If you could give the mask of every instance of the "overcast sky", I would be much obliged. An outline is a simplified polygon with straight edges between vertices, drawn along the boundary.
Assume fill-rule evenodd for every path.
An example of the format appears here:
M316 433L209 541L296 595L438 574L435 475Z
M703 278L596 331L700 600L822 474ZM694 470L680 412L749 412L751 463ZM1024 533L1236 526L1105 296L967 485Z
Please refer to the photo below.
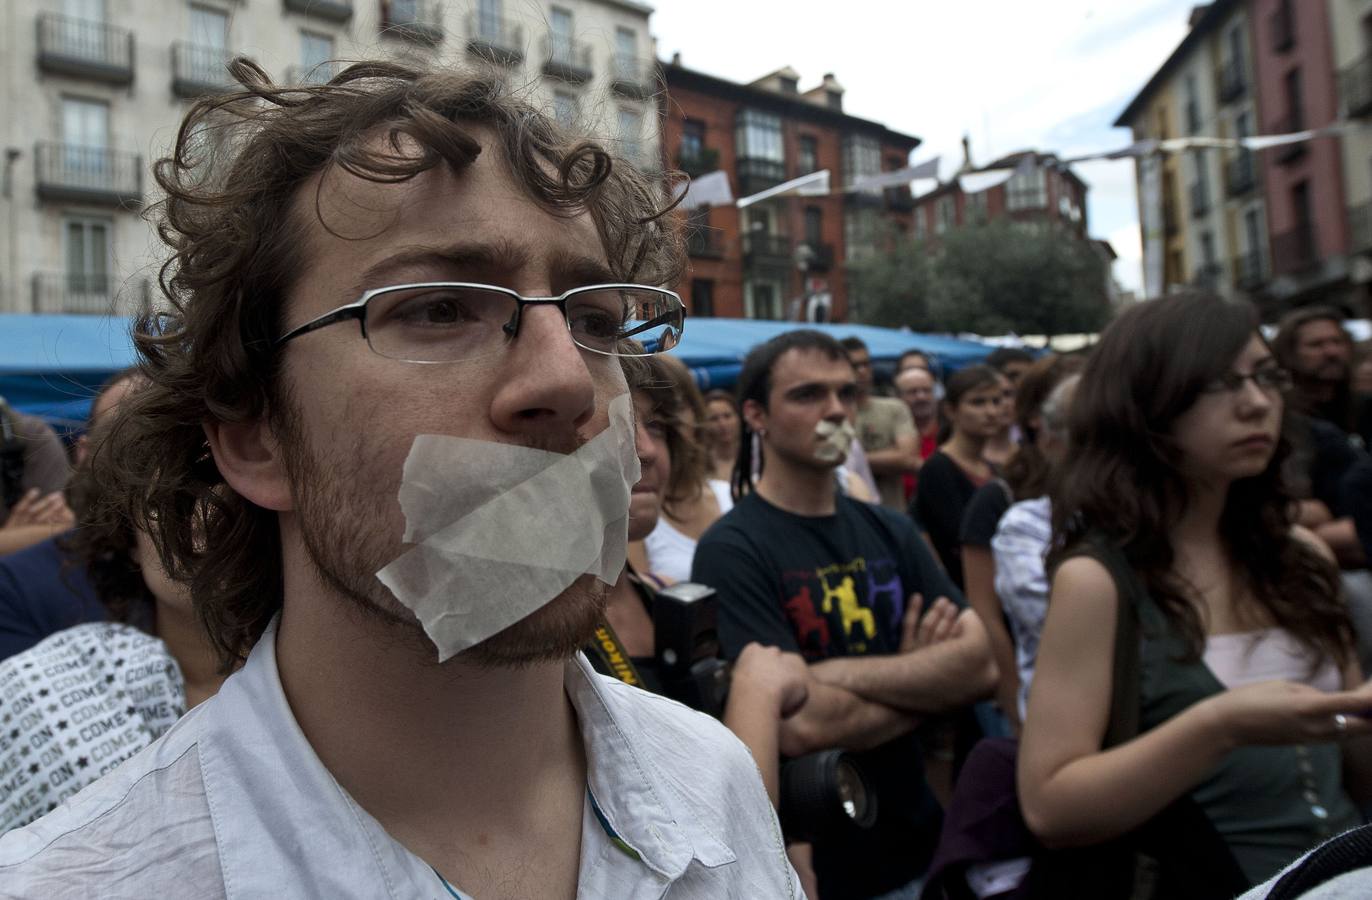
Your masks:
M788 64L800 73L802 91L816 84L825 72L833 72L845 89L844 110L922 139L915 162L941 154L943 177L949 177L961 162L961 136L971 136L974 164L983 165L1009 152L1032 148L1068 157L1128 145L1131 133L1110 124L1186 35L1186 21L1194 0L1040 0L1031 4L1009 0L905 0L844 0L808 16L809 3L787 7L744 0L658 0L651 22L661 59L680 51L684 66L744 83ZM1126 289L1141 291L1141 252L1132 161L1109 161L1078 165L1075 172L1089 184L1089 217L1092 236L1109 239L1119 256L1115 276Z

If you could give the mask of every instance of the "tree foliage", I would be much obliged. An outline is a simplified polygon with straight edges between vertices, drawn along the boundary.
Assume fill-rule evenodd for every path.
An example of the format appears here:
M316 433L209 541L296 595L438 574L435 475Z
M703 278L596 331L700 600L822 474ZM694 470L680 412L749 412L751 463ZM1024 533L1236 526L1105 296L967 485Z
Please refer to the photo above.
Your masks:
M999 221L954 230L925 242L902 237L886 241L887 251L849 266L858 295L856 317L869 324L937 332L1056 334L1097 331L1110 315L1107 263L1087 241L1064 229L1050 227L1032 228L1016 223Z

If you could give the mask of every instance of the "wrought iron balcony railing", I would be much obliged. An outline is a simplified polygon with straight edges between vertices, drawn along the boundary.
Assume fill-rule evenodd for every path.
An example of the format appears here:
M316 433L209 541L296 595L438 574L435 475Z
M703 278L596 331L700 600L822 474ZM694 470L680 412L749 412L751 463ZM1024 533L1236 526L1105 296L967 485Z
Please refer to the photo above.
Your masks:
M128 84L133 81L134 37L130 30L114 27L102 22L70 17L52 13L43 13L38 16L38 63L44 71L120 84Z
M54 142L38 142L35 148L37 194L43 201L82 202L108 206L137 207L142 204L142 164L140 155L111 150L104 148Z

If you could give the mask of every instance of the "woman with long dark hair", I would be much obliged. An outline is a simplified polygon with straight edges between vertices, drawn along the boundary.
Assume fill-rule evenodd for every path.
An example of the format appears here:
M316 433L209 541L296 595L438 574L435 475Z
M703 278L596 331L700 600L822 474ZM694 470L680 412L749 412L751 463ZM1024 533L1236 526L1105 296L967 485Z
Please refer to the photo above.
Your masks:
M1107 328L1086 367L1070 407L1070 458L1051 490L1053 519L1052 590L1019 752L1018 789L1026 823L1049 846L1091 845L1132 833L1165 811L1195 805L1247 881L1259 882L1317 842L1359 822L1358 804L1372 797L1371 688L1363 684L1335 569L1324 548L1292 528L1290 499L1279 474L1289 447L1282 434L1283 392L1290 382L1262 338L1252 306L1195 294L1171 296L1132 307ZM1114 723L1115 640L1121 614L1137 618L1137 685L1123 684L1121 698L1139 692L1136 736L1107 741L1107 726Z
M965 509L976 490L993 479L997 470L983 457L986 444L1003 426L1003 376L988 366L976 365L959 370L948 379L943 407L950 430L949 438L923 463L911 512L918 526L927 533L948 574L960 588L964 585L960 551L960 527Z

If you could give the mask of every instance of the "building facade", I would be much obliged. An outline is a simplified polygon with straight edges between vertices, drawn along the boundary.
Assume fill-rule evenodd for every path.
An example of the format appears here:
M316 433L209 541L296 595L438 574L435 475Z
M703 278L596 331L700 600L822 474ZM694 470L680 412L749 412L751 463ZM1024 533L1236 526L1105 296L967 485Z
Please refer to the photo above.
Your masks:
M786 67L745 86L686 68L676 60L663 66L663 166L697 177L717 170L726 174L734 197L747 197L803 175L828 169L832 190L827 196L781 196L740 209L733 205L705 207L686 213L690 269L678 287L692 315L782 319L822 318L841 321L860 311L861 298L848 276L847 263L874 252L885 227L909 230L911 203L908 187L889 188L879 193L846 193L841 189L863 176L905 168L919 139L842 112L843 89L830 74L812 89L801 92L798 73Z
M974 169L968 159L963 169L972 174L998 169L1015 169L1014 174L1004 183L973 193L965 192L956 178L913 199L912 234L919 239L934 239L949 230L1003 219L1029 224L1049 224L1062 227L1083 239L1087 239L1087 185L1053 155L1034 151L1022 151L1002 158L986 166Z
M227 87L226 60L240 54L253 58L278 81L296 83L328 78L346 61L381 57L441 66L493 68L563 122L587 128L621 154L652 169L660 159L654 55L648 24L650 8L629 0L569 0L516 4L508 0L9 0L0 6L0 140L5 152L0 187L0 312L129 312L152 302L157 269L164 258L160 243L140 213L158 198L150 173L152 162L170 152L180 120L196 98Z
M1295 306L1331 302L1356 315L1367 315L1368 285L1372 280L1372 132L1356 126L1372 114L1372 1L1355 0L1218 0L1192 12L1191 31L1115 123L1132 129L1136 139L1186 137L1231 139L1316 132L1310 139L1282 143L1260 149L1202 147L1160 154L1165 232L1163 278L1147 288L1155 293L1194 284L1253 298L1270 319ZM1140 166L1140 202L1149 202Z

